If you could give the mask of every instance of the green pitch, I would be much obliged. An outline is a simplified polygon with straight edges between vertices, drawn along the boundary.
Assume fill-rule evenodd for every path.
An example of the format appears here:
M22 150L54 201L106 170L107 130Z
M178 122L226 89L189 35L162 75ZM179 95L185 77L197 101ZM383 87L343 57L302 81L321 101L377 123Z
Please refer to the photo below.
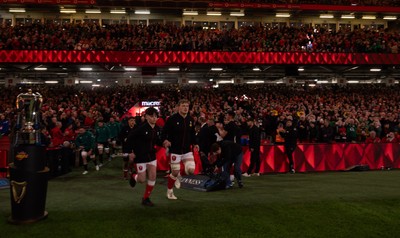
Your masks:
M81 175L81 168L75 168L73 172L49 181L46 209L49 214L47 219L34 224L18 226L6 223L11 213L9 189L0 190L0 238L30 237L72 238L81 237L87 238L96 237L139 237L143 238L148 237L266 237L399 237L400 227L400 171L339 172L283 174L272 174L256 177L244 178L244 188L240 189L236 186L232 189L208 193L180 189L174 191L179 200L171 201L166 198L166 183L161 172L151 198L156 207L142 207L141 200L145 186L140 184L133 189L129 187L128 182L121 177L121 159L117 159L105 165L99 172L94 171L93 165L88 175Z

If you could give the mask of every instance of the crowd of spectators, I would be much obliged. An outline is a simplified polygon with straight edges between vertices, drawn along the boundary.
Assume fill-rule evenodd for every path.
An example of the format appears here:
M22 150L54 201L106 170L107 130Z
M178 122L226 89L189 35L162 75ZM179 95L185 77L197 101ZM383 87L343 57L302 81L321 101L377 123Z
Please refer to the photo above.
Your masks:
M235 3L233 2L252 3L260 3L283 4L310 4L331 5L341 5L346 6L350 5L355 6L400 6L400 5L399 1L395 0L215 0L215 2L228 2Z
M324 143L339 142L360 142L371 141L370 134L374 134L379 140L395 142L399 140L400 126L400 88L398 84L391 86L373 84L369 85L354 85L342 86L334 85L313 87L274 85L229 85L213 89L209 87L173 85L156 86L152 85L140 85L125 87L113 87L92 89L62 86L54 87L42 86L34 87L33 92L38 91L43 95L44 101L41 111L42 123L49 133L57 124L62 132L71 131L76 127L83 126L92 130L99 120L109 123L110 119L120 121L125 117L128 110L141 100L159 100L161 104L160 111L162 120L176 112L176 104L179 99L186 98L191 101L190 114L197 120L203 117L222 122L227 114L235 113L234 119L242 131L242 135L246 134L246 121L248 117L256 118L263 133L263 138L268 139L271 143L275 142L276 131L280 124L285 125L286 120L293 120L294 125L298 126L300 142ZM0 103L0 112L11 124L15 124L16 114L15 101L17 94L27 92L26 88L11 87L1 88Z
M399 31L384 29L341 29L334 31L323 28L309 28L281 27L269 28L261 25L249 26L244 26L237 29L204 29L200 26L182 26L154 24L150 25L115 24L101 26L94 23L88 23L76 24L72 23L58 24L50 23L46 24L34 23L0 28L0 50L106 50L125 51L148 50L183 51L220 51L243 52L314 52L355 53L398 53L398 47L400 43L400 36Z

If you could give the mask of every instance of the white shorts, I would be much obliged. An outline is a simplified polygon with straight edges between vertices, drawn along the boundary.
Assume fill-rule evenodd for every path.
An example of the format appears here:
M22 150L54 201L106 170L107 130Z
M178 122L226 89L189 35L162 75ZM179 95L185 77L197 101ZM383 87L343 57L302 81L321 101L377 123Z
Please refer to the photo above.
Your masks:
M183 160L190 159L194 159L193 152L187 152L189 153L181 154L177 154L171 153L170 162L172 164L176 163L180 163Z
M147 169L147 165L152 165L156 167L157 167L157 160L154 160L150 162L141 163L137 163L136 165L137 173L142 173L146 171Z

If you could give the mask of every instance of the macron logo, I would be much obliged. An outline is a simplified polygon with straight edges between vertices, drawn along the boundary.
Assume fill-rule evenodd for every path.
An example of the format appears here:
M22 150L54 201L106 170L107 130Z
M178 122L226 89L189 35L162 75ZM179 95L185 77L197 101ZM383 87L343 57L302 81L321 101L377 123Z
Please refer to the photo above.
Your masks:
M150 107L159 106L162 104L158 101L142 101L141 104L142 107Z

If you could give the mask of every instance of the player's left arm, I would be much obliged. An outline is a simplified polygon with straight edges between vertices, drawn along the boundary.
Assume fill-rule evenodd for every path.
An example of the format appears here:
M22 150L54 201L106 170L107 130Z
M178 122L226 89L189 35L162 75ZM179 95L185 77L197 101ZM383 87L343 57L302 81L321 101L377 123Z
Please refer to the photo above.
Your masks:
M198 142L196 138L196 133L194 124L194 120L192 119L191 118L192 122L191 133L191 139L190 137L191 141L192 149L195 151L199 151L199 147Z

